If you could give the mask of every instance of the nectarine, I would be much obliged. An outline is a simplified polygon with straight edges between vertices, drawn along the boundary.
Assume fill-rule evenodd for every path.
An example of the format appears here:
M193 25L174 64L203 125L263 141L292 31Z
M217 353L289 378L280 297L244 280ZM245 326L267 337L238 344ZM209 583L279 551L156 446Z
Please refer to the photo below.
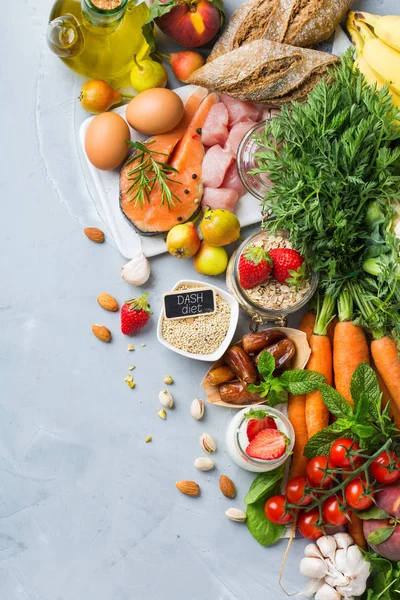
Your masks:
M222 24L223 14L212 3L207 0L178 0L179 4L173 8L168 13L156 18L155 22L162 31L180 45L191 48L202 46L211 40L217 33ZM167 0L159 0L162 4Z
M383 527L387 527L394 524L393 532L387 540L377 545L369 543L372 549L380 555L393 561L400 561L400 525L392 522L388 519L372 519L363 521L363 528L365 537L368 541L368 536L374 531ZM385 511L390 516L397 520L400 519L400 482L385 487L374 496L378 507Z

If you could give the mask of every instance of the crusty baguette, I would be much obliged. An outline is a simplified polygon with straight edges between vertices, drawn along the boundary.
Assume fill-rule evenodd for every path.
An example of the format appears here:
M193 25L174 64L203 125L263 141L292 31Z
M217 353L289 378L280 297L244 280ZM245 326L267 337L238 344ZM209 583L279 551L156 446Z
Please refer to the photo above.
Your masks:
M329 38L338 24L350 8L354 0L250 0L235 11L215 45L207 61L211 61L225 53L235 49L246 43L263 38L282 43L302 47L309 47Z
M264 39L259 39L246 44L209 62L193 73L187 82L240 99L273 106L280 106L292 100L304 101L308 94L327 72L327 68L340 60L334 55L328 53L286 45Z

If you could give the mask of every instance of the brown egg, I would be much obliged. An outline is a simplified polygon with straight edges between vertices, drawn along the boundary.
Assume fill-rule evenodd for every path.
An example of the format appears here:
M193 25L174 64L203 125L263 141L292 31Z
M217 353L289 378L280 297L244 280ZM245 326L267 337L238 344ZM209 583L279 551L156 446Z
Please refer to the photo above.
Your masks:
M163 88L153 88L140 93L136 97L131 100L126 109L126 118L131 127L144 134L150 135L166 133L174 128L180 121L184 112L184 106L180 97L171 90Z
M112 170L119 166L125 158L128 152L129 148L126 140L130 140L130 130L125 120L118 114L111 112L105 112L94 117L87 130L85 138L85 149L90 162L99 169L104 170Z

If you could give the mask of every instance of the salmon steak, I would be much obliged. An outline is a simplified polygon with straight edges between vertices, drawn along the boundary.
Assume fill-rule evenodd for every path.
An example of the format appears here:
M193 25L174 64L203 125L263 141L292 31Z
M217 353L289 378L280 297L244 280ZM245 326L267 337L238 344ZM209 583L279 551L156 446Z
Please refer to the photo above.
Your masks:
M203 88L199 88L188 99L181 122L171 132L151 137L144 143L158 162L169 165L172 169L168 173L167 185L171 193L172 202L166 202L160 185L157 181L141 204L135 196L135 190L132 191L133 171L140 165L134 154L121 169L120 178L120 206L124 216L141 235L154 235L166 233L176 225L193 219L201 209L201 201L203 192L202 173L202 165L205 153L201 137L201 131L210 110L217 100L216 94L208 94Z

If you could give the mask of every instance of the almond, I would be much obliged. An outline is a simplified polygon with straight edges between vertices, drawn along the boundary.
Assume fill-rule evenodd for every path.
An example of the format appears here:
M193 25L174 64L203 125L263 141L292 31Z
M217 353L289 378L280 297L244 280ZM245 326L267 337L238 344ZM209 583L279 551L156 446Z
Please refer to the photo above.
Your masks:
M119 307L119 305L116 299L108 293L103 292L102 291L97 298L97 300L100 306L106 310L114 312L118 311Z
M183 480L176 482L176 486L179 491L186 495L193 496L198 496L200 493L200 488L198 484L193 481Z
M224 475L222 475L219 481L220 489L224 496L230 499L234 497L236 493L236 489L235 485L232 481L231 479Z
M93 227L88 227L84 229L84 231L85 235L92 241L98 243L103 243L105 239L105 237L104 232L97 228Z
M111 340L112 335L109 329L106 327L102 325L101 325L96 324L92 325L92 331L95 336L100 340L104 342L110 342Z

